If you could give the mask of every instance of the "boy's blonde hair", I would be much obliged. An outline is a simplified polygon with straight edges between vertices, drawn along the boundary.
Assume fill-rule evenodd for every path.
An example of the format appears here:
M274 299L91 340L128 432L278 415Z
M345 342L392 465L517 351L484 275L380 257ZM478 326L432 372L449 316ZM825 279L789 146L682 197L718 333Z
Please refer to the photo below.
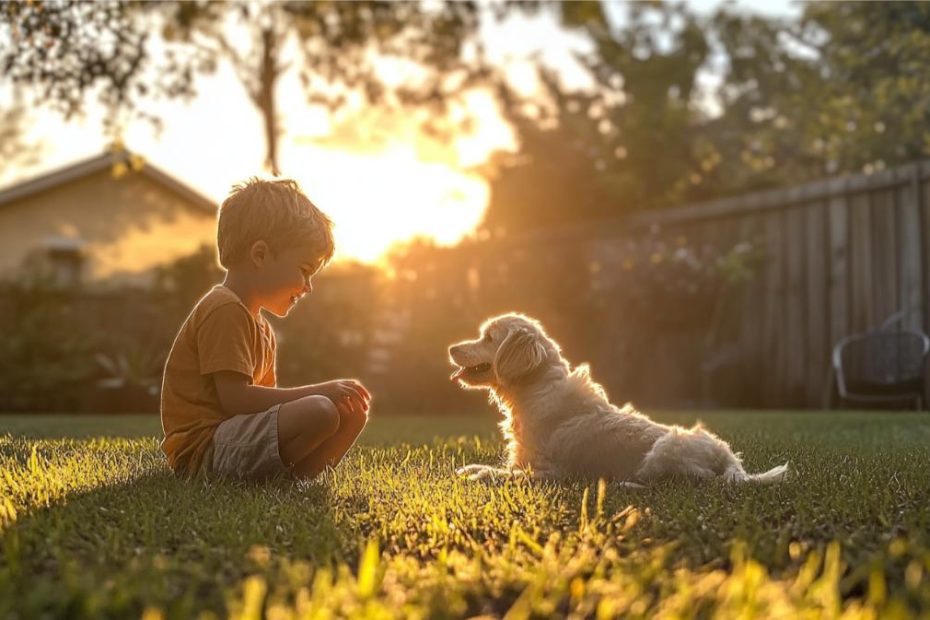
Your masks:
M322 264L329 262L335 252L332 231L333 222L308 199L295 180L286 179L264 180L253 177L244 183L233 186L230 194L220 207L218 223L217 242L220 264L226 269L248 256L249 249L256 241L264 240L273 253L300 245L305 245L318 254Z

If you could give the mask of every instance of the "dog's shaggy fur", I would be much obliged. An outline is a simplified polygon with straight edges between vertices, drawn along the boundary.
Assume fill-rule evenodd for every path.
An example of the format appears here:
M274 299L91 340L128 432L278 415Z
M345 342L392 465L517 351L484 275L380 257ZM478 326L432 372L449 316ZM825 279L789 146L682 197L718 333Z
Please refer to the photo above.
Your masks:
M482 324L480 339L455 344L448 349L452 363L458 367L451 377L465 387L487 389L505 417L500 426L508 445L507 469L482 465L470 465L458 470L475 480L502 475L528 476L542 479L605 478L636 486L664 478L679 476L705 479L719 477L732 482L773 482L783 480L787 473L787 463L760 474L747 474L727 443L698 425L691 429L655 423L628 404L621 408L612 405L601 387L590 378L587 364L571 370L557 343L546 335L540 323L526 316L511 313L491 319Z

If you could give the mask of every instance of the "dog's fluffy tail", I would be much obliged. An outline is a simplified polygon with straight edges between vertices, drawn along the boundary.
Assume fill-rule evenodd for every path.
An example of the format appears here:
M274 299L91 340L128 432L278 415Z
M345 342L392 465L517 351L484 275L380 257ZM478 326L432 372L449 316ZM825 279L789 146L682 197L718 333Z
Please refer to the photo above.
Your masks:
M747 474L740 466L728 468L724 475L725 478L733 482L749 482L765 484L775 483L784 481L789 474L789 464L787 463L773 468L765 472L754 474Z

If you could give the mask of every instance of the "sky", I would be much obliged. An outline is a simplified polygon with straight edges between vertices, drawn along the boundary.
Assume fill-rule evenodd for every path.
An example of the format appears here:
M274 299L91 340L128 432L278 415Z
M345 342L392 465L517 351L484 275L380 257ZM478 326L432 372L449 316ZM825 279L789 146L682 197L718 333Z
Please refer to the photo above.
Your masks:
M488 184L474 169L498 150L515 149L514 138L489 96L476 94L467 103L479 122L473 132L448 143L427 138L405 117L374 110L371 121L357 126L334 125L324 110L309 106L294 73L284 75L277 93L286 131L280 146L281 173L298 181L311 199L334 219L338 258L376 263L393 244L419 236L431 237L441 244L454 244L477 228L489 200ZM122 134L125 146L219 204L234 183L262 173L265 151L260 114L247 97L231 66L222 62L215 74L197 81L198 96L191 102L169 101L159 104L157 111L165 126L161 133L145 122L131 123ZM42 158L36 165L6 171L0 182L3 187L104 152L110 140L101 130L102 111L91 104L85 118L66 122L57 114L40 108L33 111L27 140L43 144ZM584 79L571 62L571 50L585 49L585 41L561 32L551 15L489 25L482 34L491 57L512 67L516 80L526 76L525 65L520 59L539 51L547 62L561 68L566 80L581 85ZM738 8L773 15L795 15L800 7L785 0L766 0L759 2L736 2ZM696 9L709 12L721 3L716 0L692 0ZM622 21L622 5L615 2L610 15ZM712 89L715 76L703 75L704 84Z

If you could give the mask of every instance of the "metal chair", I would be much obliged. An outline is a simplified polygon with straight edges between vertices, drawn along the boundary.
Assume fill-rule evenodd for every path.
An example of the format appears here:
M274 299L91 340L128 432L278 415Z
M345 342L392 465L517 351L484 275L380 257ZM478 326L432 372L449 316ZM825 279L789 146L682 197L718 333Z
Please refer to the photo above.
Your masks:
M922 332L911 330L892 331L891 326L902 317L900 313L888 319L880 328L844 338L833 349L832 359L836 384L836 392L833 396L839 398L840 402L873 404L888 403L912 403L919 410L923 410L925 403L924 379L927 354L930 349L930 338Z

